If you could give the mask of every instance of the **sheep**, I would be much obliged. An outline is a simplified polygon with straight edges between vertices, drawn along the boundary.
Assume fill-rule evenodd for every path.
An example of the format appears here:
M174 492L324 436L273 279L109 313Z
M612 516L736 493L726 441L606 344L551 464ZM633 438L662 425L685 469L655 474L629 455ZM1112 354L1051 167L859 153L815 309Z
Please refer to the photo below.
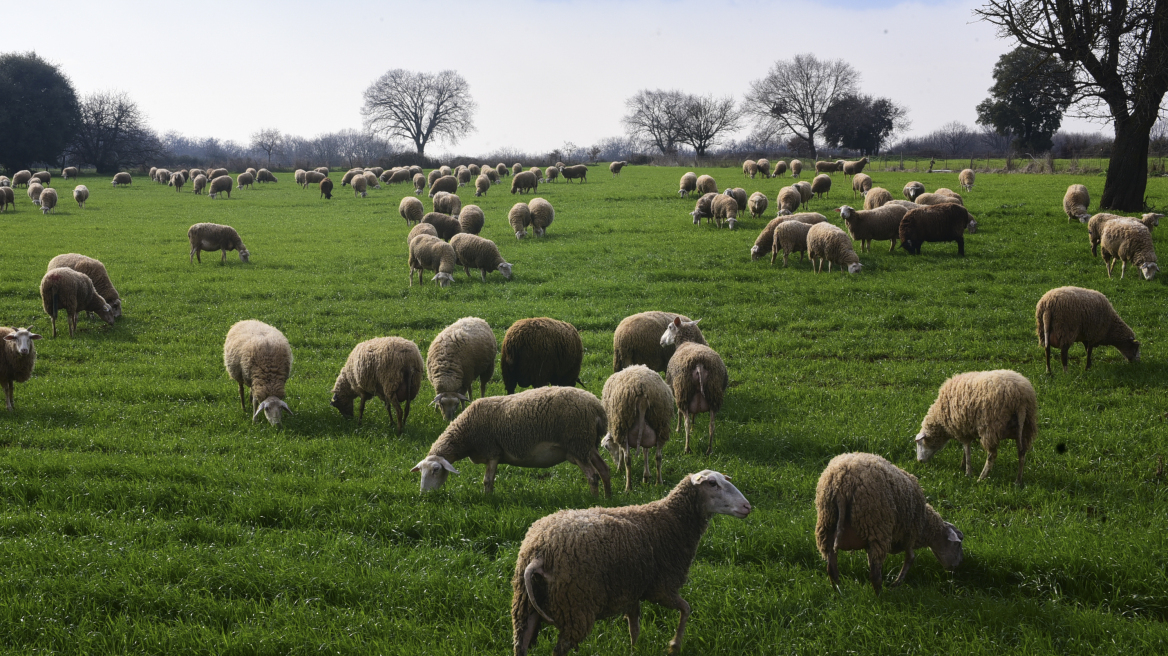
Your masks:
M746 192L743 188L727 188L723 193L728 196L732 197L736 200L739 213L744 213L748 211L747 203L748 199Z
M724 219L732 231L735 227L737 222L738 202L734 197L723 194L717 194L711 201L711 217L720 229Z
M470 182L471 177L471 173L469 169L465 168L460 168L456 176L458 183L460 187L465 185Z
M416 175L422 173L423 169L417 165L411 165L408 169L412 175Z
M537 182L543 182L543 174L542 170L538 167L532 167L527 170L534 174L536 178Z
M506 332L502 343L500 369L507 395L514 393L516 387L573 386L579 382L579 374L582 364L583 350L582 341L576 328L570 323L545 317L518 320L512 324Z
M40 207L40 194L44 191L44 187L37 181L33 180L28 183L27 188L27 195L35 206Z
M256 177L256 182L263 183L277 183L278 179L271 172L271 171L265 168L262 168L258 170Z
M752 218L760 218L766 210L769 204L767 196L761 192L755 192L748 198L747 202Z
M320 197L322 197L327 200L331 200L331 195L334 185L333 181L329 177L324 177L319 182Z
M7 411L14 411L14 384L27 382L31 377L35 366L36 350L33 341L41 339L41 335L31 332L31 328L22 328L0 327L0 371L0 387L4 392Z
M303 184L306 189L308 185L319 185L322 181L327 179L331 181L331 179L317 171L306 171L304 175L304 180ZM330 185L331 190L331 184Z
M13 174L11 181L11 186L14 187L27 186L28 182L32 179L32 173L27 170L22 170Z
M494 168L487 167L484 171L490 181L492 185L500 183L500 179L497 172Z
M437 231L433 225L419 222L409 232L406 240L407 246L418 234L426 234L431 236L438 237Z
M797 179L800 175L802 170L802 162L797 159L793 159L790 163L790 168L792 172L792 177Z
M562 161L558 161L555 163L555 167L559 169L564 169L565 165Z
M447 192L440 192L434 196L433 201L434 211L457 218L462 210L462 203L461 199L458 195Z
M409 250L408 263L410 270L410 286L412 286L414 271L418 272L419 285L424 284L423 271L432 270L437 271L432 280L437 281L440 287L448 287L453 280L454 267L457 261L457 257L452 247L440 238L422 234L415 237L409 242Z
M910 201L898 199L890 200L882 206L892 205L896 205L904 207L909 210L913 209L917 209L926 206L920 205Z
M760 259L763 253L773 248L773 237L775 229L785 221L799 221L810 225L826 221L826 217L818 213L801 213L792 215L781 215L775 219L772 219L760 233L750 251L752 260Z
M480 397L485 397L487 384L492 379L498 350L494 334L487 322L478 317L466 317L459 320L442 330L433 340L428 349L426 363L428 378L436 394L430 405L438 409L447 422L453 421L460 407L473 400L472 385L477 378L480 385Z
M758 166L756 161L747 159L743 162L742 169L744 177L749 177L750 179L754 179L758 172Z
M1075 342L1083 342L1087 352L1086 369L1091 367L1093 349L1098 346L1113 346L1118 349L1128 362L1138 362L1140 358L1140 345L1131 329L1119 316L1105 295L1097 291L1076 287L1066 286L1053 289L1045 293L1036 306L1036 330L1040 346L1045 347L1047 375L1051 373L1050 362L1051 347L1060 348L1063 371L1067 372L1068 350Z
M845 270L851 275L861 271L862 265L854 251L851 238L841 229L828 222L814 224L807 234L807 251L817 274L821 272L824 261L828 263L829 274L833 263L840 267L841 272Z
M963 207L963 202L961 198L954 195L948 195L935 192L931 193L926 193L918 195L914 201L920 205L925 205L934 206L944 204L955 204Z
M89 191L85 185L77 185L73 191L73 196L79 207L83 209L89 195Z
M714 178L708 175L703 175L698 177L697 182L697 192L700 194L713 193L717 193L718 187Z
M485 174L480 174L475 181L475 191L474 195L477 197L484 196L490 188L491 184L489 177Z
M415 342L399 337L380 337L363 341L353 348L339 374L332 390L331 406L337 408L343 416L352 418L354 399L360 398L357 426L361 426L366 401L376 395L384 404L391 419L396 418L396 431L398 435L402 434L409 414L412 400L417 397L425 369L421 353Z
M230 198L233 182L230 176L222 175L211 179L209 187L209 198L213 200L218 195L225 193Z
M812 184L806 181L800 181L793 184L792 188L799 192L803 204L809 202L813 195L811 185Z
M366 187L379 190L382 188L378 177L371 171L367 171L362 174L366 182Z
M285 400L285 386L290 373L293 359L290 344L282 332L272 326L257 320L243 320L234 324L226 335L223 351L223 363L228 374L238 385L241 407L247 412L245 386L251 389L253 423L263 413L271 425L281 427L283 413L293 414Z
M830 175L820 174L813 179L811 186L812 193L815 194L818 198L823 199L829 194L832 183L832 179Z
M508 213L508 220L510 225L514 231L517 239L527 236L526 228L532 223L531 213L528 204L520 202L514 205Z
M387 184L398 184L413 181L415 176L407 169L402 168L385 171L378 177ZM421 178L424 188L425 177L423 175Z
M909 201L915 202L916 198L922 194L924 194L926 190L923 184L917 181L909 181L904 187L902 192L905 198Z
M1127 262L1138 266L1146 280L1152 280L1159 270L1150 231L1143 223L1133 219L1121 219L1106 222L1101 233L1101 254L1110 279L1115 260L1121 261L1121 280L1124 276Z
M451 193L456 193L458 186L457 179L452 176L447 175L436 179L430 186L429 197L433 198L435 194L441 191L445 191Z
M422 222L434 225L440 238L445 241L449 241L454 235L461 232L461 225L458 220L451 216L443 213L435 212L429 212L422 218Z
M416 196L420 196L424 190L427 183L426 177L419 173L412 176L412 183L414 187Z
M963 170L959 173L959 182L964 192L970 192L973 187L975 179L975 174L973 170L968 168Z
M439 169L433 169L427 176L427 185L432 186L435 181L439 179L442 175Z
M253 181L254 181L258 173L258 171L253 167L249 167L244 171L251 176Z
M779 177L786 173L788 166L786 162L779 160L774 165L774 170L771 177Z
M57 256L51 259L46 269L50 270L61 267L72 269L88 276L93 284L96 291L110 307L113 318L122 317L122 303L119 294L113 284L103 263L99 260L75 253L70 253Z
M697 188L697 175L693 172L686 172L680 179L678 196L688 198L690 193L695 191Z
M945 196L954 199L959 204L963 205L963 200L961 195L947 188L939 188L932 193L941 196Z
M51 182L51 174L47 171L41 171L36 173L32 174L31 179L40 181L42 185L47 187Z
M425 212L423 203L418 198L409 196L404 196L399 204L399 214L406 220L407 226L421 222Z
M226 252L230 250L238 250L240 261L245 263L249 262L250 253L242 241L237 231L230 226L211 223L198 223L191 226L188 231L188 239L191 247L190 252L190 264L196 259L201 263L201 251L222 250L221 265L226 263Z
M5 211L8 206L15 208L15 196L11 187L0 187L0 211Z
M863 157L862 159L855 161L843 162L842 170L845 175L853 175L861 173L865 167L869 162L869 157Z
M818 551L827 562L827 569L832 585L839 590L838 551L866 550L869 564L869 580L876 594L882 593L883 565L888 554L905 551L904 565L890 587L902 585L915 558L915 550L928 546L945 569L951 571L957 568L963 560L962 542L965 535L953 525L944 521L927 501L917 478L875 454L854 452L836 456L827 465L817 482L815 501L817 516L815 534Z
M965 256L963 235L970 222L970 215L964 207L951 203L946 203L909 210L902 219L899 230L900 245L911 254L920 255L923 242L958 242L958 256Z
M84 311L94 313L112 327L115 321L111 308L97 291L91 279L85 274L66 267L48 269L40 284L40 292L44 311L50 316L54 339L58 334L56 323L58 312L63 308L66 312L70 338L75 335L79 312Z
M779 207L779 215L787 215L795 212L803 202L802 197L798 189L792 186L786 186L781 189L777 197L777 203Z
M695 342L684 342L677 346L667 365L665 382L671 386L677 408L679 424L684 416L685 436L684 453L690 453L690 438L694 417L706 411L710 413L708 456L713 452L716 413L721 410L725 392L729 384L728 372L723 361L716 351L706 345Z
M871 187L864 196L864 210L872 210L880 208L892 200L892 196L886 189L879 187Z
M213 181L217 177L230 175L226 168L216 168L207 174L209 179ZM317 168L317 172L322 172L327 178L327 169L322 170Z
M1030 449L1036 434L1037 401L1034 389L1029 380L1012 370L995 370L957 374L945 381L940 388L937 399L929 409L915 438L917 461L926 462L951 439L957 439L964 447L962 466L967 476L972 475L971 443L977 438L988 455L979 480L987 479L996 459L998 446L1002 440L1017 440L1018 470L1015 485L1022 486L1025 455Z
M560 174L560 170L553 166L546 168L544 181L547 182L553 183L559 178Z
M771 166L769 160L765 159L759 159L756 163L757 169L762 178L766 179L771 177Z
M251 173L244 172L237 175L237 189L242 190L245 186L250 188L253 184L255 179Z
M620 173L622 168L628 165L627 161L615 161L610 163L609 169L613 177L617 177Z
M1069 222L1076 219L1083 223L1087 223L1091 217L1088 208L1090 204L1090 196L1087 187L1081 184L1072 184L1068 188L1064 196L1063 203L1064 210L1068 217Z
M9 187L11 186L11 179L6 176L0 174L0 188Z
M857 193L862 197L866 195L872 188L872 180L870 176L861 173L854 176L852 181L853 199L856 198Z
M65 181L71 178L75 178L79 177L79 169L76 167L66 167L62 169L62 176Z
M680 653L691 606L679 594L711 516L725 514L744 519L751 511L751 505L726 476L711 470L684 476L666 498L643 505L610 508L596 507L585 510L563 510L535 521L521 544L514 572L512 612L514 655L526 656L544 621L560 630L554 654L567 654L586 638L597 618L625 614L634 647L640 634L641 599L681 612L679 625L669 645L669 653Z
M707 343L698 325L700 320L695 321L683 315L659 311L646 311L624 318L615 330L613 340L613 373L618 372L632 365L644 365L657 372L664 372L678 344L691 341L703 344Z
M481 237L475 234L460 233L453 236L450 240L450 244L454 250L468 277L470 276L469 269L473 267L480 270L481 279L484 283L487 272L491 270L498 270L506 280L510 280L512 273L512 265L504 260L500 254L496 244L492 241Z
M472 163L467 167L470 172L472 176L477 176L481 174L481 167L477 164Z
M195 176L192 183L193 193L200 196L202 192L208 184L208 180L206 176L200 173L199 175Z
M533 193L537 191L538 181L534 173L528 171L514 172L511 188L511 194L522 193Z
M39 202L42 213L46 215L54 211L58 201L58 195L55 189L50 187L43 189L40 195Z
M498 163L495 168L497 175L501 178L508 176L510 172L510 168L509 170L504 163Z
M783 255L783 266L787 267L789 255L795 252L799 253L801 262L807 250L807 235L813 224L804 223L800 221L786 220L779 224L773 232L771 264L773 265L780 251Z
M842 206L836 210L844 221L848 232L852 239L861 241L861 252L867 252L871 250L871 243L874 239L878 241L887 239L891 241L889 252L894 253L899 235L899 226L908 208L897 204L888 204L872 210L856 210L849 206Z
M674 404L672 392L657 373L643 365L632 365L610 376L603 387L602 399L609 422L609 430L600 444L609 451L618 470L624 469L626 477L625 493L631 491L631 455L641 449L645 455L643 482L649 481L649 450L656 446L657 484L662 484L661 467L663 446L669 440L671 415Z
M355 175L350 181L350 185L354 193L354 196L363 198L367 197L368 180L363 175Z
M815 161L814 167L817 174L829 174L840 169L836 162L832 161Z
M512 165L511 170L513 175L517 174L523 171L523 167L521 163L516 162Z
M528 203L531 219L531 223L535 236L542 237L546 235L546 229L554 222L555 212L553 207L549 202L542 198L534 198Z
M1099 213L1090 217L1087 222L1088 228L1089 242L1091 246L1091 251L1093 256L1098 255L1098 246L1100 242L1103 226L1109 221L1115 219L1127 219L1130 217L1123 217L1118 215L1106 213ZM1153 229L1158 226L1159 219L1163 217L1163 214L1153 213L1145 213L1138 219L1133 219L1140 222L1151 231Z
M485 221L484 213L480 207L472 204L462 208L458 216L461 232L478 235L481 231L484 225Z
M438 170L441 177L452 176L453 178L453 171L450 166L446 165L441 165Z
M578 179L582 182L587 182L586 178L588 170L587 165L581 164L563 167L560 171L560 175L567 181Z
M172 174L170 180L169 185L175 188L176 192L180 192L185 183L186 179L181 173L177 172Z
M607 420L601 401L588 391L567 387L549 387L529 390L510 396L482 397L474 401L450 423L433 444L428 455L410 470L421 473L421 492L432 491L443 485L449 473L459 474L452 464L468 456L474 463L485 463L484 494L492 493L498 464L532 468L548 468L567 461L582 469L594 497L599 495L598 484L602 479L606 497L611 497L611 482L609 469L597 450L601 437L607 431Z

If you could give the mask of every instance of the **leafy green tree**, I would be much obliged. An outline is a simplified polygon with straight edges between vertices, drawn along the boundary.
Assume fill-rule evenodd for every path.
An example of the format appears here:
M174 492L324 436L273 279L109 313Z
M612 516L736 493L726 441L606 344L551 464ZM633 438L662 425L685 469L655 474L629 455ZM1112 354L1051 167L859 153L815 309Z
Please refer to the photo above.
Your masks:
M1060 127L1063 114L1071 103L1075 87L1073 67L1062 62L1056 56L1022 46L1001 56L993 70L994 84L989 90L992 95L977 106L979 124L993 127L1000 134L1015 133L1013 147L1018 150L1035 154L1049 151L1052 146L1052 137Z
M878 154L883 146L889 142L894 134L908 128L907 110L887 98L875 98L869 95L847 94L836 100L824 114L825 124L823 134L825 142L832 147L842 147L859 151L865 156Z
M55 66L32 52L26 54L6 53L0 56L0 166L11 171L29 168L34 164L56 162L75 135L79 121L79 105L76 93L69 79Z

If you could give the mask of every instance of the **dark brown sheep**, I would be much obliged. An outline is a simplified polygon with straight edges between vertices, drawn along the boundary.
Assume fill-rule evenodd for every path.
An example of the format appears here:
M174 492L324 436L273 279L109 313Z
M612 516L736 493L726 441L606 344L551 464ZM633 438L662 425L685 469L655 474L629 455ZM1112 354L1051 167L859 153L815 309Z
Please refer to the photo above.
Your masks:
M579 375L582 364L583 346L578 332L572 324L550 318L543 317L518 320L507 330L502 344L501 357L501 373L507 393L512 395L517 387L574 386L579 382Z
M964 234L970 222L970 215L963 206L951 203L944 203L911 210L905 214L900 223L899 232L902 247L910 253L920 255L923 242L956 242L958 246L958 254L964 257Z
M422 223L433 225L437 231L439 237L445 241L449 241L451 237L461 232L461 225L459 220L447 214L436 212L428 212L422 219Z

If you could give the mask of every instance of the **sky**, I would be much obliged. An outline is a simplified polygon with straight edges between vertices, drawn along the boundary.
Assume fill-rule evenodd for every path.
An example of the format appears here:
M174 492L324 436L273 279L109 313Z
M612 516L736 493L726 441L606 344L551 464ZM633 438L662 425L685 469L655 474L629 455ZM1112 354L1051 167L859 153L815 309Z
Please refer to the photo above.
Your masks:
M582 147L623 133L624 100L642 88L674 88L691 93L741 96L777 61L808 51L820 58L842 58L859 70L861 92L890 98L909 109L910 134L925 134L954 119L973 126L976 104L988 96L994 62L1015 45L972 16L977 0L817 0L756 0L748 2L520 0L513 2L233 2L67 2L56 4L35 29L5 29L3 51L33 51L64 69L81 95L104 90L126 91L139 105L156 131L248 143L253 132L271 127L304 137L361 126L361 93L384 72L395 67L418 71L457 70L467 81L478 106L475 131L456 144L437 142L426 153L485 154L505 147L527 152L545 152L570 142ZM1108 126L1067 119L1064 130L1109 132Z

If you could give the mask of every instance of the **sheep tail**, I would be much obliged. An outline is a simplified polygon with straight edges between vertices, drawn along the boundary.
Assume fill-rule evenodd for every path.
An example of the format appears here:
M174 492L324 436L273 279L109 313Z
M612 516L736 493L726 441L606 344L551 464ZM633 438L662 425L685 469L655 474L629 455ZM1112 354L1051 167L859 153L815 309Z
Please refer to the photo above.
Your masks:
M1046 310L1041 317L1042 327L1042 342L1041 346L1045 347L1049 347L1049 327L1050 323L1049 310Z
M707 398L704 391L704 385L703 368L700 364L696 369L699 385L699 390L703 398Z
M56 288L54 288L52 293L51 306L51 316L56 317L58 313L59 309L59 299L58 292Z
M530 562L524 571L524 580L525 588L529 601L532 606L544 620L555 627L555 622L537 603L533 585L533 575L538 574L547 578L547 575L542 568L543 563L541 558L537 558Z

